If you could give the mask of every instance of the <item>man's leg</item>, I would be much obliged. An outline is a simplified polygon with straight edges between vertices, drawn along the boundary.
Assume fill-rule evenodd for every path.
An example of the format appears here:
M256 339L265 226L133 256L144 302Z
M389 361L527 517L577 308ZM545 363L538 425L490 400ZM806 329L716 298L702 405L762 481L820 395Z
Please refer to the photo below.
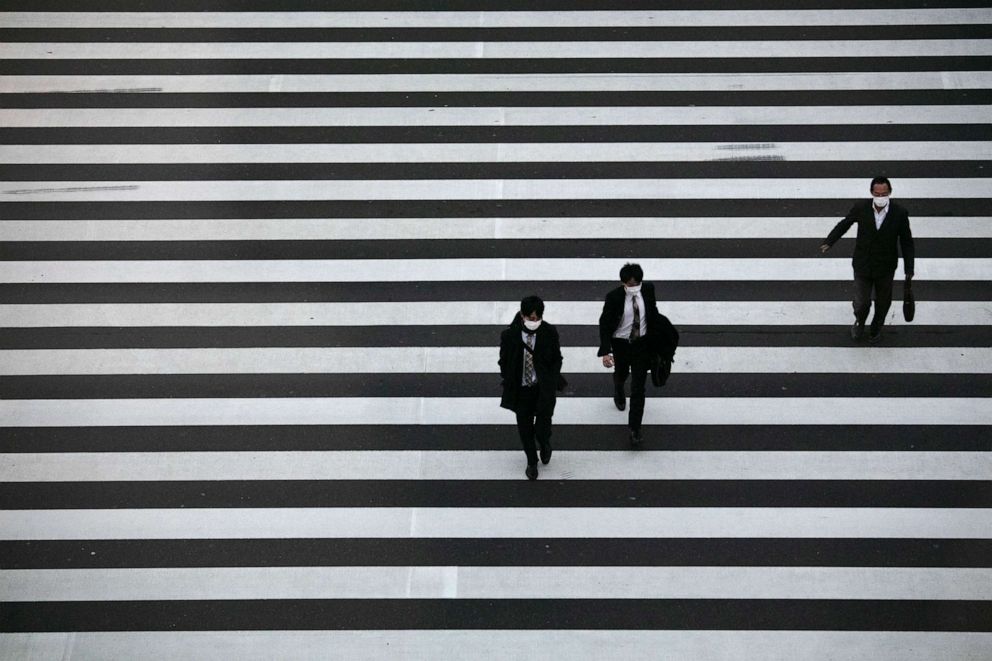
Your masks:
M869 335L869 342L876 342L880 341L883 326L891 305L894 273L877 278L874 282L875 294L875 313L871 323Z
M538 458L535 440L535 427L534 420L537 398L537 387L521 388L518 398L516 416L519 436L527 458L528 466L536 466Z
M875 299L875 312L871 324L875 328L881 328L884 324L891 305L892 299L894 273L874 279Z
M640 443L642 421L645 405L646 394L645 390L647 374L649 367L648 341L645 337L633 345L631 354L631 371L632 375L629 420L629 425L632 435L632 442Z
M851 329L852 339L856 340L861 338L863 334L865 322L868 316L870 308L873 283L872 279L861 275L855 274L854 281L854 296L852 305L855 318L855 323Z
M535 433L537 441L540 447L540 457L543 464L549 464L552 453L551 441L552 429L552 420L551 416L545 415L536 415Z
M614 400L618 409L622 411L626 405L626 398L624 390L624 385L630 372L631 366L631 346L628 341L614 338L612 342L612 346L614 358L614 371L613 375L614 389Z

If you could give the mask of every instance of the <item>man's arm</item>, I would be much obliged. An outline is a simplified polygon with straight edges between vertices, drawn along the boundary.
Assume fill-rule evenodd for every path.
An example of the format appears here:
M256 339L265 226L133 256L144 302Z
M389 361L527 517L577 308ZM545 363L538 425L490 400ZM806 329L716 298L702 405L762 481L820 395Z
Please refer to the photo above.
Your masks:
M508 377L507 372L509 368L510 360L510 348L507 335L505 331L501 334L500 349L500 354L498 363L500 368L501 378L505 381Z
M915 248L910 226L909 218L907 214L899 235L900 244L903 258L905 277L908 285L914 274Z
M563 362L563 357L561 352L560 337L557 329L556 328L551 336L552 341L551 354L551 365L555 374L560 374Z
M850 228L857 221L857 205L848 212L847 216L837 223L837 224L820 245L820 249L821 253L826 253Z
M615 323L610 312L610 297L609 293L604 301L603 309L599 321L599 327L600 345L597 356L605 356L611 353L611 347L610 349L612 335L615 329L610 327Z

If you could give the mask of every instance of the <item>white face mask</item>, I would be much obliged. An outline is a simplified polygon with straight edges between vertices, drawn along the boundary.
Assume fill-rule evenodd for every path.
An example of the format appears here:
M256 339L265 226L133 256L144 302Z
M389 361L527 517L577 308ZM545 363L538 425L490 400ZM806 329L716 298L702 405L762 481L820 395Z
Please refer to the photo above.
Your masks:
M629 294L635 294L641 292L641 285L639 284L635 286L628 286L624 285L625 291Z
M873 202L875 207L881 209L887 207L889 200L889 196L883 197L873 197Z
M536 331L540 326L542 322L541 320L531 321L533 320L525 319L524 318L523 323L526 328L531 331Z

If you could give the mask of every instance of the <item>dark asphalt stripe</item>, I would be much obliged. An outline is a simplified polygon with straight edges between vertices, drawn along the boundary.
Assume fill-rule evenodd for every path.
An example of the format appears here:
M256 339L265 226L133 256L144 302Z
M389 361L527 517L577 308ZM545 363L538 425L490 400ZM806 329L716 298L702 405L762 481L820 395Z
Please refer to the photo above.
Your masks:
M970 124L858 124L792 125L654 125L476 126L281 126L221 127L80 127L0 128L0 144L370 144L393 143L487 143L654 142L756 142L767 143L792 142L980 141L992 140L992 124Z
M218 327L82 327L0 328L0 349L74 349L123 348L266 347L496 346L500 332L505 326L458 326L458 333L454 334L436 326L404 326L401 335L394 326L321 326L307 327L285 326ZM681 346L783 346L852 347L847 319L839 317L837 326L695 326L679 324ZM992 347L992 326L938 326L912 325L887 327L884 338L885 347ZM579 326L557 326L564 346L598 346L598 329L593 325Z
M0 42L9 43L103 43L301 42L555 42L578 41L717 41L920 40L992 39L992 25L976 24L916 25L888 25L884 31L873 25L816 25L794 26L759 25L723 26L541 27L308 28L272 28L250 27L216 28L0 28Z
M984 632L992 630L992 601L850 600L787 599L777 600L710 599L591 599L417 599L263 600L6 602L0 613L0 632L164 631L331 630L504 630L611 630L666 630L939 631Z
M959 600L933 601L909 600L832 600L794 599L784 600L702 599L656 600L598 599L416 599L264 600L6 602L0 614L0 631L7 632L275 630L406 630L410 629L533 630L605 629L646 630L961 631L983 632L992 630L992 602Z
M871 178L880 171L890 178L983 178L991 174L990 161L972 160L903 161L862 162L858 161L791 161L780 155L738 154L728 148L723 158L701 162L666 161L560 162L444 162L377 163L170 163L0 164L0 181L104 181L285 180L377 180L554 179L737 178ZM658 148L658 156L663 159L663 147Z
M337 0L331 9L323 0L284 0L276 5L264 0L139 0L5 0L4 11L50 12L55 11L88 12L279 12L314 11L356 12L379 11L400 12L399 21L403 20L402 14L415 14L419 11L438 11L438 4L412 3L408 0ZM442 11L610 11L659 10L658 0L499 0L446 0ZM664 10L795 10L795 3L787 0L670 0L664 3ZM987 7L984 0L903 0L899 5L900 9ZM866 0L814 0L803 4L803 9L877 9L877 3Z
M369 282L256 282L234 283L208 282L178 283L0 283L0 304L167 303L350 302L393 302L517 300L535 290L544 300L601 301L615 283L592 281L545 281L538 284L521 281ZM844 281L664 281L656 283L662 307L669 301L846 301L852 298L852 283ZM918 281L914 290L918 301L992 301L992 282L986 281ZM903 300L903 283L898 278L894 283L894 299Z
M470 435L459 425L375 425L373 434L370 426L348 425L141 426L57 427L0 427L0 453L63 452L136 452L404 450L520 451L520 443L511 414L506 425L474 425ZM676 451L985 451L992 451L992 427L985 425L644 425L645 449ZM558 451L586 450L630 452L629 441L624 420L612 425L554 425L553 445Z
M369 240L129 241L4 241L0 261L165 260L287 260L490 259L497 258L520 259L582 259L611 258L619 261L645 255L661 256L667 259L752 259L813 258L818 256L820 239L623 239L454 239L436 240L373 239ZM914 241L917 254L931 259L982 258L992 254L992 239L966 238L919 238ZM830 254L832 258L849 258L853 251L855 238L845 238L838 241Z
M114 89L60 93L0 93L0 108L146 108L169 107L181 108L204 107L234 108L253 107L466 107L675 106L680 107L703 106L807 106L992 104L992 89L859 90L856 95L847 90L699 91L624 91L526 92L271 92L167 93L158 88L134 89Z
M851 207L851 199L798 198L794 197L779 199L638 199L434 200L276 200L178 201L26 202L0 201L0 218L26 220L206 219L243 218L393 218L600 217L843 217ZM989 198L899 198L914 216L986 216L992 203ZM4 200L17 196L3 195Z
M0 482L0 501L4 510L205 508L503 508L538 507L639 508L644 507L745 508L986 508L992 506L992 481L938 480L540 480L532 482L523 478L525 458L520 452L520 480L262 480L82 482Z
M511 567L521 565L549 567L684 567L707 566L740 567L905 567L992 568L992 541L980 539L897 539L875 538L848 539L700 538L633 538L591 539L587 538L405 539L303 539L42 540L0 541L0 569L164 568L181 567L319 567L342 566L444 566Z
M842 57L598 58L465 58L347 59L343 58L221 59L0 59L0 75L35 76L58 75L64 76L107 75L154 76L173 75L336 75L553 74L684 74L765 73L910 72L987 71L992 63L992 58L985 56L877 56L873 57Z
M4 376L0 384L0 399L76 399L321 397L407 397L414 393L421 397L498 397L500 393L496 351L494 347L493 374L446 373L334 374L319 373L297 374L125 374ZM647 388L648 398L697 397L987 397L992 391L992 374L940 374L900 373L892 374L800 373L680 373L677 355L672 377L663 389ZM569 385L563 396L594 397L603 395L608 389L609 374L567 374Z

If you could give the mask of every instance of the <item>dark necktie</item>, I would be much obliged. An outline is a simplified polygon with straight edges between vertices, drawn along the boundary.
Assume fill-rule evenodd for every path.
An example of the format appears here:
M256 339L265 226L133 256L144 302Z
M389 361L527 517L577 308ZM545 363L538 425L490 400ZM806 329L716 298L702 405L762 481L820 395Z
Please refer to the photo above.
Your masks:
M633 316L633 322L631 332L629 337L631 341L637 340L640 336L640 313L636 295L632 296Z

